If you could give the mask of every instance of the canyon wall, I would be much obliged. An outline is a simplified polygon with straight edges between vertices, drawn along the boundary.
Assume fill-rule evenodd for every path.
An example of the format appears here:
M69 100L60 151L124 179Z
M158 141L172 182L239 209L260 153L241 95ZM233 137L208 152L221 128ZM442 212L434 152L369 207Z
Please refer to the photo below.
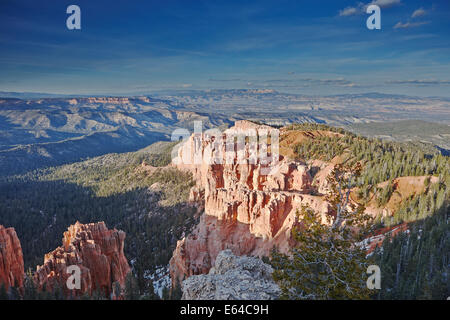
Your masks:
M14 228L6 228L0 225L0 286L3 285L7 289L12 286L18 288L23 287L24 279L24 265L21 245Z
M41 290L45 287L48 290L52 290L57 286L63 289L66 296L80 296L86 293L90 295L95 291L99 291L107 297L114 297L119 293L113 292L116 282L123 288L125 284L125 279L130 269L128 262L123 251L124 247L125 233L114 229L111 230L107 228L104 222L85 224L77 223L69 227L62 240L62 245L51 252L45 255L43 266L38 266L35 275L35 279ZM71 274L67 269L70 265L75 265L79 267L81 271L81 288L69 290L66 284L67 280Z
M250 131L256 132L258 137L272 133L279 134L279 130L263 125L259 125L246 121L237 121L235 126L223 132L221 139L204 133L192 135L178 151L178 156L172 163L180 169L192 172L197 184L192 200L196 200L195 195L202 193L197 190L204 188L204 198L205 212L196 228L186 237L178 242L170 263L170 270L173 284L193 275L207 273L221 250L228 249L237 255L267 256L275 245L281 252L287 252L291 244L291 229L297 221L296 214L304 204L321 213L323 221L332 208L312 186L313 179L308 164L298 161L289 161L280 156L268 163L264 157L253 157L269 150L266 158L273 156L270 152L277 150L271 144L265 149L264 141L258 141L252 145L247 137L244 144L235 143L230 149L228 136L245 135Z

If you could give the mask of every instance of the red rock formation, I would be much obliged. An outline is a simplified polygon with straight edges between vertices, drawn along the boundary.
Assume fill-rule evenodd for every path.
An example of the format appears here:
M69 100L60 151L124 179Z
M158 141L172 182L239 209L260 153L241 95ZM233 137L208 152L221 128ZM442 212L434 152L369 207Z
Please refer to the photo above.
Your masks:
M125 278L130 269L129 265L123 251L125 235L124 231L108 230L104 222L85 224L77 223L69 227L62 240L62 245L51 252L45 255L44 264L37 267L35 278L41 289L45 286L48 290L52 290L57 285L62 288L67 296L78 296L85 293L92 294L94 290L99 290L108 296L112 293L114 283L118 282L123 287L125 283ZM67 280L71 274L67 272L67 268L72 265L77 265L81 271L81 289L77 290L69 290L66 285Z
M296 221L296 213L304 205L309 205L312 209L321 214L324 224L326 215L330 213L331 206L322 196L330 191L328 177L335 165L342 162L342 157L337 156L329 162L318 160L311 160L306 163L299 161L292 161L281 156L269 166L258 158L254 162L252 156L258 155L264 146L258 138L253 146L249 137L252 129L258 136L276 134L277 129L252 123L247 121L238 121L235 126L223 132L194 133L178 150L178 155L172 163L178 168L191 171L198 185L191 191L190 200L203 203L205 211L199 223L190 235L178 242L170 263L170 270L173 284L195 274L207 273L213 264L218 253L225 249L231 249L235 255L268 255L273 246L277 246L281 252L287 252L292 244L291 231ZM430 183L438 183L438 177L402 177L394 179L394 193L386 204L379 208L374 197L366 206L366 213L376 216L383 215L391 215L406 198L424 191L426 178L430 178ZM394 236L400 232L404 232L406 227L402 225L375 235L362 244L367 247L368 253L372 252L376 245L380 245L387 234ZM289 140L293 143L298 140L294 131L282 131L281 148L289 149ZM351 198L352 202L358 202L356 193L352 191ZM239 138L233 138L240 134L246 136L239 145ZM328 135L328 132L315 132L315 135ZM278 149L270 145L266 149L272 151ZM385 187L388 182L379 183L378 187Z
M307 204L325 217L329 212L330 206L321 196L312 195L312 178L307 165L301 162L284 160L281 156L278 161L274 161L269 171L267 163L263 164L259 158L253 164L250 160L251 148L247 143L242 147L236 146L232 152L226 152L226 140L228 134L253 129L260 135L260 131L269 132L277 130L271 127L256 125L247 121L238 121L235 126L223 132L221 143L206 134L192 136L178 151L178 158L174 159L174 163L178 168L192 171L198 187L204 187L205 213L200 222L190 235L178 242L170 263L170 267L173 283L193 274L206 273L214 263L216 256L221 250L230 249L237 255L254 255L261 256L269 254L275 244L283 252L288 251L291 243L291 231L296 219L296 213L303 205ZM197 189L192 192L192 198L196 199L199 193ZM244 154L246 160L237 161L239 154ZM199 162L185 162L197 158L204 160ZM263 147L257 143L256 153ZM234 161L225 161L222 157L226 157Z
M13 286L19 288L23 287L24 277L24 265L21 245L14 228L5 228L0 224L0 285L2 285L6 288Z
M393 238L398 235L402 233L409 233L408 224L403 222L402 224L392 227L382 228L378 230L371 236L359 243L363 247L367 250L367 254L370 255L377 247L381 247L383 243L387 236Z

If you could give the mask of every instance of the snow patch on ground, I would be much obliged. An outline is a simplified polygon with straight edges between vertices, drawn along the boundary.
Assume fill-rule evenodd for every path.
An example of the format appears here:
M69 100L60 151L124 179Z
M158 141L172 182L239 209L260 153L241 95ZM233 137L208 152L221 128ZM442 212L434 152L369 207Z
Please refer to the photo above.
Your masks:
M171 282L169 270L169 265L166 266L161 266L157 267L156 271L152 273L148 270L145 271L144 276L147 279L151 279L153 283L154 291L161 299L164 287L169 288L171 287Z

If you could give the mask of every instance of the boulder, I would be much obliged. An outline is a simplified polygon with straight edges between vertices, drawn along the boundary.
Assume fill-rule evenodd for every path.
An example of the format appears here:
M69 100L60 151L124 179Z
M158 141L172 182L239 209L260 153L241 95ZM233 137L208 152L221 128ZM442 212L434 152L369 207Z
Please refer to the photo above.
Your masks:
M219 253L215 261L214 267L210 269L209 274L196 275L184 280L182 288L183 293L182 300L270 300L278 298L281 292L277 284L273 281L272 276L273 270L271 266L262 262L259 258L243 256L234 256L231 250L224 250Z

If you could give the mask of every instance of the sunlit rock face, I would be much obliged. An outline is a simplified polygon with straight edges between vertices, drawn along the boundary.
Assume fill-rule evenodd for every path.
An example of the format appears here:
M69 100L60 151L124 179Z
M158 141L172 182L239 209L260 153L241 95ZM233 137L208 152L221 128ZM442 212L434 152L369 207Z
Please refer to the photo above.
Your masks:
M197 183L196 190L192 192L192 200L196 199L200 188L204 188L204 200L205 212L196 228L186 237L178 242L170 263L170 267L173 283L179 282L192 275L207 273L214 264L217 256L223 249L229 249L236 255L268 256L275 245L283 252L287 252L292 244L291 231L297 220L296 215L303 205L308 205L324 217L330 213L330 206L312 186L313 179L308 165L300 161L289 161L281 156L274 160L270 152L266 158L256 157L256 160L252 160L251 154L259 154L265 147L258 142L252 146L250 139L243 139L244 144L236 143L234 147L227 146L227 135L245 132L251 128L258 136L274 134L275 138L279 134L278 130L264 125L259 125L246 121L238 121L235 126L223 132L221 140L204 133L200 135L193 134L178 150L178 155L173 162L178 168L192 172ZM185 159L193 159L197 157L204 160L196 163L186 163ZM267 149L275 152L277 148L270 144ZM204 161L212 157L215 161ZM267 158L272 157L272 161L266 162ZM186 157L185 152L191 153Z
M0 224L0 287L2 284L5 289L11 287L22 288L24 280L24 265L21 245L14 228L6 228Z
M225 250L220 252L215 261L214 267L210 269L209 273L204 275L198 275L190 277L183 282L183 300L269 300L278 298L281 292L277 284L273 281L272 276L273 269L258 258L242 256L240 257L233 255L232 250Z
M70 227L64 234L62 241L62 245L51 252L45 255L44 264L37 267L35 277L40 289L54 290L56 286L59 286L67 296L79 296L86 293L90 295L95 291L98 291L109 297L114 297L114 284L118 283L122 288L125 284L125 279L130 269L128 262L124 254L124 248L125 232L114 229L108 229L104 222L84 224L78 222ZM67 287L67 280L72 274L67 268L74 265L78 266L81 272L81 289L71 289Z

